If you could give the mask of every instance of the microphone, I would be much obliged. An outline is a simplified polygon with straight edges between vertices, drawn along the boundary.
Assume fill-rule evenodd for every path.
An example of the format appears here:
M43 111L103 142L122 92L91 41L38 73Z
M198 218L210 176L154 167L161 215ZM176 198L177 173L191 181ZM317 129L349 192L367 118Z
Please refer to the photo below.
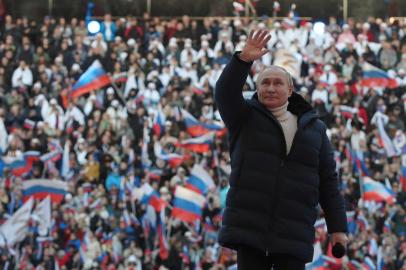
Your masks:
M332 253L334 257L339 258L340 258L344 256L346 252L346 248L340 243L336 243L333 247L332 249Z

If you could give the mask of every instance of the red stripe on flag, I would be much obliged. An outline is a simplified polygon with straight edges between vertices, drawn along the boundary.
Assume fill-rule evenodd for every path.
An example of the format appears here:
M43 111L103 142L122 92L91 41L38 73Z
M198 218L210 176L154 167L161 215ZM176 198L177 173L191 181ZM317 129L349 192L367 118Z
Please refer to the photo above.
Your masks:
M192 213L186 211L182 209L174 207L172 211L172 216L177 218L183 221L187 222L192 223L196 220L200 220L201 217L199 215Z
M84 86L77 89L72 90L70 94L72 98L78 97L82 95L86 94L94 90L96 90L110 84L111 82L111 80L109 76L107 75L103 75L90 83Z
M48 196L50 196L51 201L55 203L59 203L63 200L64 196L63 194L58 194L46 192L40 192L27 196L23 196L23 202L27 201L30 197L34 197L34 199L39 200L41 200L47 197Z

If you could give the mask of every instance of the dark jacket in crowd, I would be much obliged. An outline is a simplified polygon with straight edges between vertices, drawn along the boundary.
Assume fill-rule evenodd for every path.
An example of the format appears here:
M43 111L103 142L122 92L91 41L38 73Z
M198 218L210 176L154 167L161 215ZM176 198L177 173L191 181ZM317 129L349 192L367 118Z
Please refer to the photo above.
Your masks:
M239 245L246 245L270 254L286 254L307 262L312 260L315 233L314 226L317 216L319 202L324 212L329 233L347 231L347 226L344 202L338 188L338 183L333 154L326 132L326 127L312 108L299 94L293 93L289 100L288 110L298 116L298 127L290 153L286 155L286 143L281 126L268 109L259 102L256 94L249 100L243 100L242 88L246 80L251 65L243 62L235 54L224 70L216 85L215 99L221 115L229 131L231 165L230 186L227 196L222 225L219 234L219 244L237 250Z

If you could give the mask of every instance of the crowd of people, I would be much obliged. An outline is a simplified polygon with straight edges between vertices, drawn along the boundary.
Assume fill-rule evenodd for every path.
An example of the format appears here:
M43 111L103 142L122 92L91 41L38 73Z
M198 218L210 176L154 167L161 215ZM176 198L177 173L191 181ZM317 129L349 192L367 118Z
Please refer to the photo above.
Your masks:
M335 153L341 191L345 198L350 223L348 253L342 260L330 264L327 269L406 269L406 181L402 181L406 159L405 146L406 20L389 21L371 17L362 23L351 19L340 25L333 16L321 31L316 31L312 22L288 18L283 20L234 18L208 18L196 20L187 16L165 20L155 17L126 17L114 19L107 13L102 20L100 33L89 35L84 20L46 17L40 22L6 15L1 25L0 40L0 152L3 163L0 174L0 219L2 224L23 205L23 183L32 179L57 179L67 182L68 190L62 201L52 203L52 225L45 235L38 233L39 220L30 219L25 237L15 244L0 247L0 268L5 269L219 269L235 268L236 254L218 245L216 238L227 193L230 168L226 134L216 133L207 151L196 151L183 146L180 142L192 137L184 112L188 112L203 125L221 125L221 119L213 100L216 81L235 51L241 50L251 29L269 29L272 37L267 46L270 52L254 63L243 93L248 97L255 89L255 80L259 71L271 64L285 64L294 77L295 90L301 94L315 107L326 124ZM216 185L207 192L200 220L186 222L172 215L176 187L186 185L192 169L198 163L212 178ZM97 59L112 79L112 83L74 98L66 98L77 80ZM30 151L37 151L44 155L54 150L56 144L62 151L50 160L36 160L25 174L17 175L5 165L7 160L20 158ZM364 181L366 176L383 185L395 199L383 201L366 199ZM147 182L164 204L161 214L143 200L140 191ZM380 78L375 86L363 84L366 63L387 74L387 78ZM329 254L326 227L316 225L316 253ZM183 158L175 165L156 151L158 144L166 155L175 154ZM356 262L367 265L371 260L376 268L355 268ZM383 131L396 151L388 153L388 140L382 142ZM166 228L163 242L158 225L161 221ZM159 114L164 115L159 131L155 128ZM379 126L378 115L383 119L383 130ZM320 211L320 222L324 214ZM382 80L390 82L385 86Z

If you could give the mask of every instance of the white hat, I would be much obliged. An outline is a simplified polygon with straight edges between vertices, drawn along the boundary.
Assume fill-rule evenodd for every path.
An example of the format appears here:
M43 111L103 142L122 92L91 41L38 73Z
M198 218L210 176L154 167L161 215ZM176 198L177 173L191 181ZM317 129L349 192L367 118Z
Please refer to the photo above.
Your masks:
M184 99L185 102L190 102L191 101L191 97L189 96L185 96Z
M127 45L130 46L134 46L136 42L135 41L135 40L131 38L127 41Z
M209 46L209 42L207 40L203 40L201 43L201 47L205 47Z
M119 104L118 100L114 99L111 103L112 106L116 108L120 105Z
M223 31L222 33L221 31L221 37L225 37L223 38L228 37L228 33Z
M176 38L171 38L169 41L169 46L172 47L177 47L177 42Z
M258 28L263 29L266 27L264 23L262 22L258 24Z
M107 90L107 94L114 94L114 89L111 87L110 86Z
M54 98L53 97L50 101L51 106L52 105L56 105L57 104L57 100Z
M370 24L367 22L365 22L362 27L364 29L370 29Z
M37 81L39 82L34 83L33 88L34 89L41 89L42 85L41 86L41 82Z
M65 195L65 199L69 201L71 198L72 200L72 195L69 193L68 193Z
M303 93L308 93L308 89L305 87L303 85L300 89L300 92Z
M155 90L156 88L156 87L155 83L151 82L149 83L148 84L148 88L152 90Z
M71 68L73 72L74 71L79 71L80 69L80 65L78 63L74 63Z
M163 186L164 187L161 187L159 191L161 194L164 193L169 193L169 191L167 187Z

